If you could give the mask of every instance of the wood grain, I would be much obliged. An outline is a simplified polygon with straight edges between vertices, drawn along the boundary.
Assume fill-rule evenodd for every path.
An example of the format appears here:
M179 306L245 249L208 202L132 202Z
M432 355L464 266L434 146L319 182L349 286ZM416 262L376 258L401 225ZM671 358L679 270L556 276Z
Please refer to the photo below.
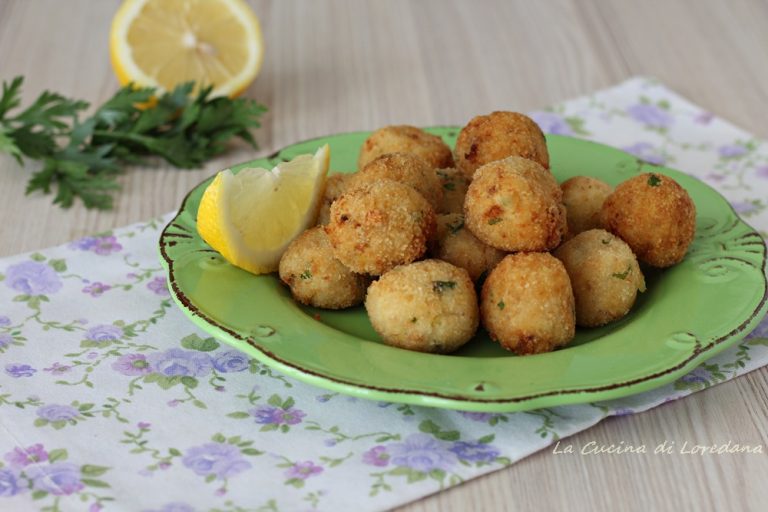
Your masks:
M51 205L49 196L23 194L33 163L22 169L8 157L0 156L0 257L66 242L76 237L146 219L173 210L191 187L214 171L302 139L330 133L375 128L388 123L463 124L473 115L499 108L527 111L606 87L636 74L652 75L690 99L764 138L768 138L768 5L765 0L623 1L619 0L469 1L449 0L389 1L329 0L252 1L263 24L268 49L262 74L246 94L268 104L270 111L256 135L263 149L257 154L240 147L201 169L183 172L163 165L126 170L113 212L94 212L77 205L65 211ZM401 508L408 512L486 510L764 510L768 497L768 457L748 454L726 456L554 455L550 448L508 468ZM108 60L107 34L118 0L4 0L0 2L0 80L23 74L25 102L46 88L99 104L118 87ZM636 416L612 418L567 440L579 448L589 442L655 445L665 440L704 444L730 441L768 446L768 370L763 370Z

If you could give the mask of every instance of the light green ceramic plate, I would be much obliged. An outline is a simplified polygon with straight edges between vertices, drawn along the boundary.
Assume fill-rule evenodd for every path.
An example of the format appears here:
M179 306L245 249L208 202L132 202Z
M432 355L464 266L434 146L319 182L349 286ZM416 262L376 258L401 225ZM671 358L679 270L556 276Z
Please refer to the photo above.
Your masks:
M740 220L722 196L698 180L671 169L649 166L632 156L606 146L566 137L548 136L552 171L560 181L575 175L592 175L614 185L638 173L650 170L671 176L687 189L697 205L697 236L684 262L670 269L646 273L648 290L640 296L629 316L603 328L578 330L575 341L566 348L547 354L517 357L502 350L482 331L457 353L450 355L423 354L385 346L374 332L362 307L336 312L297 305L275 275L256 276L229 265L197 236L196 223L197 206L209 179L192 190L160 237L160 253L168 274L172 294L182 311L202 330L286 374L319 387L371 399L474 411L503 412L612 399L640 392L668 383L744 337L766 313L765 244L755 231ZM369 133L359 132L319 138L290 146L270 157L233 167L233 172L248 166L270 167L330 143L332 171L354 170L360 146ZM443 127L430 129L452 145L458 129Z

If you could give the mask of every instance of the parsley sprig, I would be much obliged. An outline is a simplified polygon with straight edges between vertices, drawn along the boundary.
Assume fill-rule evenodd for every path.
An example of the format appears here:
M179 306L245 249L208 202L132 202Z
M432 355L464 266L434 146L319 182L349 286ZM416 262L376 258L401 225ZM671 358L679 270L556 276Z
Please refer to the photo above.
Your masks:
M126 164L145 164L147 157L160 157L178 168L194 168L226 150L228 141L239 137L256 149L257 143L249 131L260 126L259 118L267 109L254 100L243 98L210 97L212 87L201 88L193 95L194 83L181 84L172 91L160 94L152 87L139 88L129 85L122 88L88 117L81 121L80 114L89 107L88 102L70 99L45 90L27 109L11 114L19 106L23 77L17 77L9 83L3 82L0 98L0 151L11 155L21 164L27 159L40 161L43 166L30 177L26 194L39 190L49 194L55 189L54 203L68 208L79 197L87 208L110 209L113 205L111 192L119 187L116 178Z

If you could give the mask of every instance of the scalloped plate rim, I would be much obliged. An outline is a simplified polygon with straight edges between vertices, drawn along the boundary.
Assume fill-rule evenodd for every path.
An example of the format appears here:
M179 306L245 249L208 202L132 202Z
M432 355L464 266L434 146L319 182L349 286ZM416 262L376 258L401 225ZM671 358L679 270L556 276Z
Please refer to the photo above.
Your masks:
M245 342L252 350L245 353L289 376L318 387L362 398L424 406L482 412L513 412L562 405L572 405L614 399L638 394L673 382L696 367L744 338L768 311L768 277L766 273L767 251L763 250L761 263L763 296L748 318L722 336L710 342L706 348L694 351L688 358L669 368L637 379L591 388L563 389L507 398L491 398L467 397L462 395L435 393L394 387L385 388L347 381L302 367L299 363L282 359L252 338L243 336L210 318L201 311L190 308L191 301L178 286L174 278L173 261L165 252L169 229L185 211L187 202L193 193L213 178L215 174L202 180L188 191L173 217L162 230L158 243L161 263L168 277L168 286L172 298L188 319L204 331L242 351ZM229 166L230 168L243 166L255 161L271 161L290 148L331 137L369 134L369 131L362 130L318 136L295 142L262 157ZM736 225L740 224L762 239L758 232L748 223L744 221L726 199L717 190L698 180L726 204L736 219ZM623 152L617 148L585 139L548 134L547 137L572 140L601 149ZM427 126L426 130L459 130L458 125ZM627 153L622 152L645 165L680 173L681 171L648 163ZM565 394L574 399L563 400Z

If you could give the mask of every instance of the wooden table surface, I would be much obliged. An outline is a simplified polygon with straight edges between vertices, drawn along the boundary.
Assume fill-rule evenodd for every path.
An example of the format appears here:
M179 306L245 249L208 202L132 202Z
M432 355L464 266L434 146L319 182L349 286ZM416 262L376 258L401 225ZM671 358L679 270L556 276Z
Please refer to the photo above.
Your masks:
M256 136L261 145L260 155L299 140L330 133L375 128L395 122L420 125L463 124L474 115L496 109L531 110L606 87L638 74L652 75L700 105L762 137L768 139L768 0L623 1L619 0L473 1L446 0L382 1L273 0L252 2L264 28L267 50L262 73L246 94L268 105L270 110ZM768 456L755 454L659 457L652 455L559 456L546 449L512 466L402 508L408 511L521 510L765 510L768 499ZM107 44L110 21L118 0L0 0L0 80L23 74L25 103L46 88L99 104L118 88L109 61ZM95 232L150 218L175 209L186 192L200 180L228 164L259 156L240 148L198 170L183 171L165 167L127 169L112 212L87 211L78 204L67 211L51 205L51 196L23 195L32 164L23 169L7 156L0 157L0 256L43 248ZM657 445L665 440L703 444L733 442L768 447L768 369L764 369L639 415L609 419L569 439L577 448L589 442Z

